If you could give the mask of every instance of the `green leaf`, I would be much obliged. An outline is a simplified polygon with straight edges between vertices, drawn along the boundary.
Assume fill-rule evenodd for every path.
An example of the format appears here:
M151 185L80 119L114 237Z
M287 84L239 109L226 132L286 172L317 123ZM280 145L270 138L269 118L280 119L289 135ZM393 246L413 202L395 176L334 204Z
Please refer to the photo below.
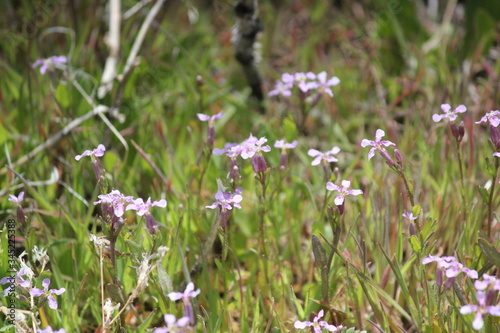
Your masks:
M415 236L411 236L410 239L410 244L414 252L419 253L421 252L421 245L417 237Z
M169 293L173 291L172 281L170 277L163 266L161 265L157 265L156 269L157 267L158 280L164 295L168 295Z
M55 95L56 99L60 105L64 108L68 108L71 102L70 94L67 86L63 84L59 84L56 90Z
M317 267L319 267L323 268L326 264L326 252L319 239L316 235L312 234L312 245L314 256L316 263Z
M413 206L412 211L413 216L416 216L420 214L421 212L421 208L420 204L415 204L417 205Z
M489 196L487 190L483 187L477 186L479 187L477 187L483 200L484 200L486 204L489 204L490 202Z
M496 266L496 267L500 268L500 254L493 245L483 238L479 238L478 241L479 246L481 250L484 255L488 260L490 262Z
M283 123L284 133L287 142L290 142L294 140L298 137L298 131L294 121L293 120L289 118L285 118Z

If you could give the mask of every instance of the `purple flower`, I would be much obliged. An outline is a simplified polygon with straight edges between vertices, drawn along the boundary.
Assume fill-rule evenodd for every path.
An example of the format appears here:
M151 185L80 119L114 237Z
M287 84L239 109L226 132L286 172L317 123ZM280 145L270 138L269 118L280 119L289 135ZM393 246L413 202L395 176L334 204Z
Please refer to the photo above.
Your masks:
M489 122L491 126L498 127L500 124L500 112L499 110L495 110L487 113L480 119L481 120L474 123L479 124L483 122Z
M465 305L461 307L460 312L463 315L471 313L476 312L475 318L474 319L472 325L475 330L480 330L484 325L483 314L490 314L494 316L500 316L500 306L494 306L487 304L487 297L485 293L479 290L476 294L478 305Z
M496 152L492 154L494 155L492 156L500 157L500 152Z
M323 317L325 311L321 310L320 310L318 314L313 320L313 322L307 321L295 321L294 326L296 328L300 329L304 329L308 327L312 327L315 333L321 333L323 328L327 330L327 331L334 332L341 331L339 330L343 327L341 326L337 327L333 325L331 325L324 321L323 321L319 319Z
M455 110L451 111L451 106L448 104L443 104L442 103L441 108L444 113L445 114L438 115L440 114L433 114L432 118L434 122L438 122L443 119L447 118L449 121L453 121L457 118L457 114L466 112L467 108L463 105L459 105Z
M48 289L50 284L50 279L44 279L42 283L42 285L44 289L43 290L36 288L32 288L30 291L30 295L34 297L38 297L43 295L47 297L49 302L49 307L53 309L57 309L58 308L58 304L56 300L51 294L60 295L66 291L66 289L65 288L57 289Z
M53 56L46 59L39 59L35 61L32 65L32 69L41 65L40 72L43 76L49 68L51 69L55 67L58 67L54 65L60 64L67 63L67 58L64 56Z
M9 195L9 199L8 200L17 204L20 205L23 200L24 196L24 191L21 191L17 197L14 195Z
M336 197L334 201L337 206L343 205L345 198L346 195L354 195L354 196L362 194L364 192L361 190L349 190L349 189L351 182L347 180L343 180L341 183L343 187L340 187L330 182L327 183L326 188L331 191L337 191L341 193Z
M233 207L241 209L240 203L242 200L241 192L242 193L241 187L236 189L235 193L229 192L225 192L225 188L218 179L218 191L215 196L217 201L210 205L205 208L216 209L219 205L221 209L221 225L224 229L227 225L227 222L230 216Z
M156 201L152 202L150 197L145 203L142 198L137 198L139 199L134 200L127 206L126 210L137 210L137 215L141 216L145 216L146 222L146 226L150 234L154 234L158 226L160 225L149 212L150 208L155 206L163 208L167 207L167 201L163 199Z
M321 162L325 165L332 162L336 162L339 160L338 159L330 155L335 155L339 153L340 152L340 148L335 146L329 151L324 152L324 153L319 151L315 149L309 149L308 151L308 155L312 157L315 157L312 162L311 165L315 166L320 164Z
M309 80L315 80L316 78L316 74L309 72L307 73L299 72L294 74L294 82L296 82L300 90L305 93L309 90L308 81Z
M223 112L220 112L215 115L211 116L205 115L206 114L197 113L197 115L200 121L207 121L212 123L216 120L221 118L225 115L224 114Z
M494 276L489 275L485 273L483 275L483 280L476 280L474 284L475 289L479 291L483 291L487 288L489 287L493 290L495 290L500 291L500 279L498 279Z
M37 329L37 332L40 333L66 333L66 330L63 328L62 328L58 330L54 331L51 326L47 326L46 328L42 330L43 329Z
M164 208L167 206L167 202L164 198L158 201L151 202L151 198L149 197L145 203L142 198L139 198L130 202L133 202L127 206L126 210L133 210L137 211L137 215L142 216L148 213L150 208L155 206L159 207Z
M413 216L413 213L410 211L403 213L402 216L407 219L411 221L416 220L418 218L418 214L417 216Z
M37 332L40 333L66 333L66 330L63 328L62 328L58 330L54 331L51 326L48 326L44 329L37 329Z
M127 196L123 195L119 190L113 190L109 193L104 195L100 195L97 197L101 200L94 202L94 205L101 203L103 210L103 215L111 215L107 208L112 208L115 216L119 218L123 216L125 209L125 204L133 202L133 196Z
M386 149L383 147L387 147L391 145L395 145L393 142L385 140L381 140L382 137L385 136L385 132L383 130L379 129L376 132L376 140L374 141L366 139L362 139L361 146L363 147L372 146L374 147L370 149L368 156L369 161L375 154L375 151L378 150L383 154L387 155L388 156Z
M181 299L186 302L187 300L188 302L190 298L193 298L200 294L200 288L195 291L194 290L194 285L191 281L186 287L185 291L183 292L172 292L168 294L168 298L169 297L171 301L176 301Z
M296 148L298 142L299 141L295 140L291 143L286 143L285 140L277 140L274 145L275 148L287 149L291 149Z
M184 306L184 314L189 320L190 325L195 323L194 311L190 302L190 298L193 298L200 294L200 289L194 290L194 285L191 281L186 287L185 291L183 293L179 292L172 292L168 294L168 296L172 302L181 299L183 300Z
M293 87L293 85L289 83L282 83L284 82L278 80L276 83L275 88L268 93L268 96L272 96L281 95L286 97L290 97L292 94L291 90Z
M161 333L178 332L182 332L182 330L178 330L178 328L185 327L189 324L190 318L185 316L177 320L176 320L175 316L171 314L165 314L164 317L165 322L167 325L167 327L156 328L153 333Z
M81 155L77 155L75 156L75 160L79 161L82 157L87 156L91 156L91 160L95 160L95 157L99 157L103 156L105 151L106 151L105 147L103 144L99 144L97 148L93 150L85 150Z
M317 75L317 79L318 81L308 83L308 89L318 89L319 92L323 92L327 94L331 97L333 97L333 94L330 88L330 87L338 85L341 81L336 77L335 76L328 80L327 79L327 73L324 71Z
M456 278L460 272L463 272L473 279L477 279L478 275L477 271L464 267L461 263L457 262L455 257L451 256L439 257L430 255L422 260L422 264L425 265L432 262L437 262L436 280L436 284L441 287L442 283L442 279L443 275L447 278L444 284L444 288L447 289L451 288Z
M244 141L241 145L241 151L240 156L244 159L252 158L255 154L262 152L267 152L271 151L271 147L268 145L262 146L267 142L267 138L263 137L259 139L251 134L250 133L250 137Z
M31 286L31 280L27 271L25 267L21 267L20 269L15 276L13 275L4 277L0 280L0 284L9 284L9 286L4 290L4 294L9 294L11 291L11 289L15 290L15 286L17 285L26 288L30 288ZM24 275L28 275L28 280L23 279Z

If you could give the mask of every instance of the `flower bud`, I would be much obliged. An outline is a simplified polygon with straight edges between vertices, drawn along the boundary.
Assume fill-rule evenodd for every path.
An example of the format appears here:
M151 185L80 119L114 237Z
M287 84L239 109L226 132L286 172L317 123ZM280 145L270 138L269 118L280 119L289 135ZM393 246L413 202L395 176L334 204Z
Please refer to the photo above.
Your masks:
M282 152L280 158L280 170L285 170L287 167L288 162L288 158L286 152Z
M450 127L453 137L458 141L460 141L460 138L459 131L455 123L451 122L453 123L450 123Z
M416 236L417 234L417 232L416 227L414 223L410 223L409 228L409 232L411 236Z
M462 140L465 134L465 130L464 123L465 122L461 121L459 127L458 132L459 130L459 135L460 141Z
M396 166L396 164L392 158L390 156L387 151L388 150L382 149L384 150L379 150L381 155L386 161L389 165L394 166Z
M252 156L251 161L255 173L262 173L266 171L267 169L267 164L264 157L261 153L256 153L256 154Z
M398 151L400 150L396 149L394 151L394 155L396 159L398 165L400 166L404 165L403 164L402 154Z
M500 150L500 134L498 128L491 125L490 126L490 138L492 143L498 152L499 148Z

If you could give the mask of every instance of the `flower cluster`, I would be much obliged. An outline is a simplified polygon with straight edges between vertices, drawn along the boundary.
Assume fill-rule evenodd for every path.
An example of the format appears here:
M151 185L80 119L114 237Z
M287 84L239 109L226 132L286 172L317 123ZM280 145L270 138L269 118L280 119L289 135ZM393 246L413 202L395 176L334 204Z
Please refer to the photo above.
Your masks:
M237 157L240 156L244 159L250 159L254 170L257 173L264 173L267 169L267 164L262 152L267 152L271 151L271 147L268 145L264 145L267 141L266 137L259 138L255 137L250 133L250 137L239 144L237 143L226 143L223 149L214 148L213 153L219 156L223 154L231 158L231 165L230 178L235 181L239 176L239 169L237 161Z
M475 317L471 326L476 330L480 330L484 325L483 315L488 314L495 316L500 316L500 305L494 305L497 295L500 290L500 280L493 276L487 274L483 274L483 280L475 280L474 286L476 293L477 304L471 304L465 305L460 308L460 313L465 315L466 314L475 313Z
M293 74L283 73L281 79L277 81L275 87L267 94L270 96L280 95L286 97L290 97L292 94L292 89L296 86L298 87L301 93L305 94L316 90L318 94L325 93L331 97L333 97L333 93L330 87L338 85L340 81L337 77L327 78L327 73L324 71L316 75L311 72L306 73L300 72Z
M151 198L148 198L146 202L141 198L134 199L132 196L126 196L117 190L112 190L109 194L103 194L98 196L99 200L93 203L94 205L101 204L102 214L103 218L108 222L112 223L114 229L116 230L122 222L122 217L125 211L131 210L135 210L139 216L145 216L146 224L148 231L152 234L156 233L156 228L160 225L153 217L150 212L150 208L155 206L163 208L167 207L167 201L163 199L151 202Z
M478 275L477 271L468 268L459 263L454 256L449 256L441 257L429 255L422 260L422 264L425 265L433 262L437 262L436 279L436 283L439 287L444 286L445 290L446 290L452 287L459 273L463 272L468 276L473 279L477 279ZM446 279L443 283L443 275Z
M241 197L242 190L240 187L236 188L235 193L231 192L226 192L226 187L223 186L221 181L217 179L218 186L218 190L215 196L216 201L211 205L205 207L213 210L220 206L221 224L222 228L225 228L230 217L233 207L241 209L240 203L242 200L242 195Z

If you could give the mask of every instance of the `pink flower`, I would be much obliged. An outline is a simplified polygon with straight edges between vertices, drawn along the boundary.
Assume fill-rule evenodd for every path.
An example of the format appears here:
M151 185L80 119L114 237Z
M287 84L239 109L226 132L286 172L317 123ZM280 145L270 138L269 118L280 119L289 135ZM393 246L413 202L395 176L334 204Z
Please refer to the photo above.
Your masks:
M481 120L474 123L479 124L483 122L489 122L491 126L498 127L500 124L500 112L499 110L495 110L487 113L480 119Z
M492 154L494 155L492 156L500 157L500 152L496 152Z
M79 161L82 157L87 156L91 156L91 157L94 161L95 157L99 157L103 156L105 151L106 151L105 147L103 144L99 144L97 148L93 150L85 150L81 155L77 155L75 156L75 160Z
M189 317L186 316L176 320L175 316L171 314L165 314L164 319L164 320L167 325L167 327L156 328L153 333L158 333L179 332L183 332L180 330L177 329L188 325L190 320Z
M278 80L276 83L275 88L268 93L269 96L273 96L280 95L287 97L290 97L292 94L291 90L293 87L293 85L289 83L282 83L284 82Z
M130 202L133 202L133 196L127 196L123 195L119 190L113 190L109 193L104 195L99 195L98 198L101 199L93 203L96 205L100 203L103 207L103 215L108 215L108 211L104 211L109 207L112 208L115 216L119 218L123 216L125 209L125 205Z
M67 58L64 56L53 56L46 59L39 59L35 61L32 65L32 69L41 65L40 72L43 76L46 73L47 69L51 69L58 66L55 66L59 64L67 63Z
M197 113L197 115L200 121L207 121L212 123L216 120L221 118L225 115L224 114L223 112L220 112L215 115L211 116L199 113Z
M216 200L218 200L211 205L205 207L213 210L220 206L221 220L221 225L224 229L227 225L227 222L231 214L233 207L241 209L240 203L242 200L242 195L241 197L242 189L238 187L234 193L230 192L225 192L225 188L222 183L219 179L217 180L218 186L218 191L215 196Z
M331 325L324 321L323 321L319 319L323 317L325 311L321 310L320 310L318 314L313 320L313 322L309 321L295 321L294 326L296 328L300 329L304 329L308 327L312 327L314 332L317 333L321 333L323 328L330 332L336 332L341 330L342 326L337 327L333 325Z
M484 325L483 314L490 314L494 316L500 316L500 306L494 306L487 304L487 297L485 293L479 290L476 294L478 305L465 305L460 308L460 313L465 315L471 313L476 312L476 315L472 325L475 330L480 330Z
M333 97L333 95L332 91L330 87L338 85L341 81L335 76L330 79L327 79L327 73L324 71L317 75L317 80L319 81L308 83L308 89L318 89L319 92L323 92L327 94L331 97Z
M477 279L478 275L477 271L464 267L461 263L457 262L455 257L451 256L440 257L436 256L429 255L422 260L422 264L425 265L432 262L437 262L436 279L436 284L439 286L443 285L442 279L443 275L447 278L444 282L444 288L448 289L452 287L455 280L459 273L463 272L471 278L473 279Z
M475 289L480 291L484 291L488 287L494 290L500 291L500 279L498 279L494 276L489 275L485 273L483 275L483 279L481 280L476 280L474 284Z
M172 292L168 294L168 298L169 297L171 301L176 301L181 299L185 301L195 297L201 293L200 288L195 291L194 290L194 285L191 281L186 287L185 291L183 292Z
M66 289L65 288L57 289L48 289L50 284L50 279L44 279L42 283L42 285L44 289L43 290L36 288L32 288L30 291L30 295L34 297L38 297L44 295L48 298L49 303L49 307L52 309L56 309L58 308L58 304L56 300L51 294L60 295L66 291Z
M374 147L370 149L368 156L369 161L375 154L375 151L378 150L383 154L385 153L388 156L386 153L387 152L385 148L383 147L387 147L391 145L395 145L393 142L385 140L381 140L382 137L385 136L385 132L383 130L379 129L376 132L376 140L374 141L366 139L362 139L361 146L363 147L372 146Z
M21 191L17 197L14 195L9 195L9 197L8 201L14 202L15 203L19 205L20 205L23 200L24 196L24 191Z
M291 143L286 143L285 140L277 140L274 145L275 148L290 149L296 148L298 142L299 141L295 140Z
M438 115L440 114L434 114L432 118L434 122L438 122L443 119L449 119L449 121L453 121L457 118L457 114L466 112L467 108L463 105L459 105L455 110L451 111L451 106L448 104L443 104L442 103L441 108L444 113L445 114Z
M137 198L139 199L134 200L127 206L126 210L133 210L137 211L137 215L145 217L146 222L146 226L151 235L156 232L157 227L162 225L156 221L150 212L150 208L155 206L163 208L167 207L167 201L163 199L156 201L152 202L150 197L145 203L142 198Z
M345 198L346 195L354 195L354 196L362 194L364 192L361 190L349 190L349 189L351 182L347 180L343 180L341 183L343 187L340 187L330 182L327 183L326 188L331 191L337 191L341 193L336 197L334 201L337 206L339 206L343 205Z
M331 150L324 152L324 153L315 149L309 149L308 151L308 155L312 157L315 157L312 162L311 165L315 166L321 164L319 163L324 163L325 165L332 162L336 162L339 160L338 159L330 155L335 155L339 153L340 152L340 148L335 146Z
M418 214L417 216L413 216L413 213L410 211L403 213L402 216L407 219L411 221L414 220L416 220L418 218Z

